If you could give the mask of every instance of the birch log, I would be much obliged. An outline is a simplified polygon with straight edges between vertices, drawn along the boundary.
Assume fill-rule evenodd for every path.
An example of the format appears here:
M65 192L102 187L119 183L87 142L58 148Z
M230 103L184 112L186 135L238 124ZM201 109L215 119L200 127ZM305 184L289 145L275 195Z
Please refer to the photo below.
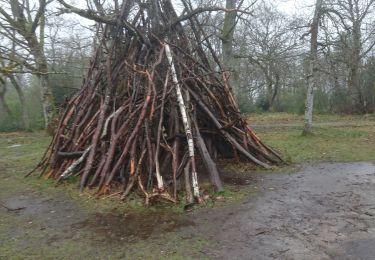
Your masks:
M192 183L194 195L195 197L199 198L199 189L196 169L195 168L194 142L193 139L191 128L186 110L185 102L184 101L177 75L174 63L173 64L173 59L169 45L166 42L165 47L166 54L171 70L172 80L175 85L176 93L178 101L180 112L181 113L187 140L189 153L190 158L192 167Z

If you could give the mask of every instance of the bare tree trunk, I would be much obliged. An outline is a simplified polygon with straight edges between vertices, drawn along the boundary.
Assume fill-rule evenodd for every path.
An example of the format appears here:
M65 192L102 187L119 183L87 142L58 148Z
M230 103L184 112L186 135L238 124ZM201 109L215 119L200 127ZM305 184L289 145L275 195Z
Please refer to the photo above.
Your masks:
M267 108L268 112L269 110L270 112L273 105L272 95L273 91L273 82L271 76L267 73L266 77L267 95L267 97L266 95L268 105Z
M45 22L45 13L48 2L45 0L40 0L37 10L37 14L32 20L30 11L18 0L12 0L10 2L12 14L14 18L10 16L6 16L6 19L14 28L12 37L16 38L15 31L22 35L26 41L31 53L34 58L35 62L36 73L40 83L41 91L41 97L43 108L44 119L46 128L50 131L50 123L51 123L54 111L54 104L51 87L49 83L47 60L44 52ZM39 34L36 33L37 28L39 28ZM1 13L6 13L3 9Z
M319 22L321 14L321 9L323 0L316 0L314 15L313 20L310 27L311 38L310 43L310 55L309 70L308 74L306 78L307 88L307 94L306 96L304 124L303 134L312 134L312 121L313 109L314 89L317 83L317 60L318 56L317 54L318 40Z
M276 110L275 105L276 96L277 96L279 88L280 88L280 76L279 74L275 74L275 81L273 90L272 94L270 107L270 111L274 112Z
M35 45L37 47L34 52L34 56L37 62L38 69L40 73L38 77L40 82L42 102L43 110L45 125L48 131L51 131L54 127L51 125L54 113L54 102L52 93L52 89L50 85L48 73L48 69L47 60L44 52L45 22L45 13L43 12L40 19L39 30L39 42L35 41L34 43L31 43L31 45Z
M359 22L353 15L353 31L351 35L352 47L350 51L349 62L349 76L348 81L349 93L353 103L352 104L354 109L358 112L364 112L365 108L364 103L364 99L362 93L359 77L359 70L361 59L361 27Z
M54 108L54 103L51 88L49 82L49 78L47 74L43 74L45 75L39 75L39 79L40 83L41 91L42 102L44 119L45 123L45 127L48 129L52 127L51 124L53 118Z
M330 61L330 80L331 88L332 86L334 91L339 91L340 87L339 77L338 70L336 66L336 62L332 61ZM332 98L330 98L329 111L332 113L334 113L334 103L332 100Z
M353 21L353 25L352 42L353 44L351 52L349 64L350 64L349 79L349 92L353 101L353 106L356 111L364 113L365 111L364 97L363 96L360 84L359 73L359 69L361 60L360 55L361 57L361 34L360 25L358 21Z
M4 118L11 115L11 111L9 107L8 106L5 101L6 87L6 82L1 77L0 79L0 121L3 117Z
M35 59L38 72L37 76L40 84L41 96L42 105L45 124L46 129L49 129L51 127L50 124L52 120L54 111L54 102L53 98L52 91L49 81L47 61L43 49L43 45L39 44L35 36L31 36L28 40L31 51Z
M361 88L360 84L359 75L359 71L358 64L354 63L353 63L350 69L349 76L349 92L353 102L353 107L355 111L363 113L365 112L365 108L364 99Z
M277 74L275 74L275 80L273 80L271 75L266 76L267 80L267 95L268 107L268 111L273 112L275 111L275 103L276 97L278 93L278 90L280 86L280 76Z
M22 124L22 128L26 130L30 129L31 127L30 123L30 119L28 111L26 104L26 99L23 91L21 87L13 75L10 75L8 76L12 84L16 90L20 103L21 108Z
M225 69L231 72L229 80L230 84L233 89L234 94L236 99L238 98L239 78L238 72L236 70L235 61L233 53L233 38L236 25L237 12L226 12L225 15L224 22L222 30L221 38L222 44L222 52L223 64ZM236 9L236 4L238 0L226 0L226 9Z

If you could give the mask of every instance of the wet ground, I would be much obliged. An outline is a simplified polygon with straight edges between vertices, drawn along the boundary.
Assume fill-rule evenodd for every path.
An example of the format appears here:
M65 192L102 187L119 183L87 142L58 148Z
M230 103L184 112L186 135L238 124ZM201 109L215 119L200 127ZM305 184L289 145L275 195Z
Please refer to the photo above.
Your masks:
M304 164L293 170L285 170L285 173L259 173L246 177L234 176L225 180L233 184L258 191L241 202L234 205L202 209L182 214L173 214L156 212L139 215L115 211L111 213L95 213L83 210L75 201L67 200L62 192L48 195L34 191L13 194L0 198L0 259L117 259L152 258L156 259L175 258L248 259L375 259L375 164L360 162L358 163L324 163Z
M206 221L195 226L195 231L204 233L215 242L211 247L206 248L205 252L209 258L230 259L375 259L375 165L370 163L321 163L310 165L303 165L295 174L260 174L256 175L256 181L261 192L258 196L247 199L239 206L198 213Z

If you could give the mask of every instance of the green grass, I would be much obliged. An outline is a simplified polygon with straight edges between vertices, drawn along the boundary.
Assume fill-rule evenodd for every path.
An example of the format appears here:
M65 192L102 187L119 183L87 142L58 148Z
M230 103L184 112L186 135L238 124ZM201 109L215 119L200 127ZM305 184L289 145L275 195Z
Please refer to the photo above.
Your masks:
M40 159L44 150L48 145L50 138L43 133L45 132L38 132L34 133L30 132L25 133L21 132L15 132L11 133L0 133L0 175L2 186L0 190L0 196L28 188L35 188L35 185L40 184L42 187L49 186L48 182L43 184L35 182L34 178L25 179L24 175L34 167Z
M300 114L295 114L283 112L279 112L277 113L266 113L248 114L247 117L251 125L252 124L279 124L290 123L303 124L304 115ZM348 115L326 114L314 114L313 119L314 123L339 122L357 122L361 123L366 122L375 122L375 114L355 115Z
M295 163L322 161L340 161L344 162L351 161L375 161L375 149L373 149L375 142L375 114L357 115L353 115L315 114L313 120L313 135L302 136L303 115L284 113L265 113L261 114L248 114L249 124L257 126L256 131L260 138L281 153L286 160Z
M348 126L350 127L342 126L337 127L327 126L325 127L315 127L313 131L313 135L305 136L301 136L302 128L298 127L277 128L264 130L258 133L261 138L268 144L281 152L286 159L294 163L299 163L309 161L371 161L375 161L375 126L362 126L358 127Z

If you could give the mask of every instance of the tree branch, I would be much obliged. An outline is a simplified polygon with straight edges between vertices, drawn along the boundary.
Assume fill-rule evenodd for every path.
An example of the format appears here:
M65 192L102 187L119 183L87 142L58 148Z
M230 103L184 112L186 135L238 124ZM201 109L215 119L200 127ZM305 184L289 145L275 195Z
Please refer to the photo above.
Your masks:
M131 24L126 21L120 20L122 21L116 21L116 19L111 19L110 17L100 16L94 12L90 10L86 10L78 8L75 7L68 4L63 0L57 0L67 9L68 13L69 11L73 13L77 14L83 17L96 22L112 25L114 26L119 25L124 27L130 32L141 39L143 43L147 43L142 34Z
M40 0L39 3L39 8L36 14L29 33L34 34L39 23L40 18L41 18L45 11L46 5L47 5L46 0Z
M187 20L196 15L205 12L223 11L226 12L237 12L246 14L251 15L253 15L253 13L248 11L237 9L228 9L221 7L214 6L212 7L203 7L197 8L188 13L184 15L179 16L177 20L173 22L172 21L172 26L176 25L176 24L181 22L185 20Z

